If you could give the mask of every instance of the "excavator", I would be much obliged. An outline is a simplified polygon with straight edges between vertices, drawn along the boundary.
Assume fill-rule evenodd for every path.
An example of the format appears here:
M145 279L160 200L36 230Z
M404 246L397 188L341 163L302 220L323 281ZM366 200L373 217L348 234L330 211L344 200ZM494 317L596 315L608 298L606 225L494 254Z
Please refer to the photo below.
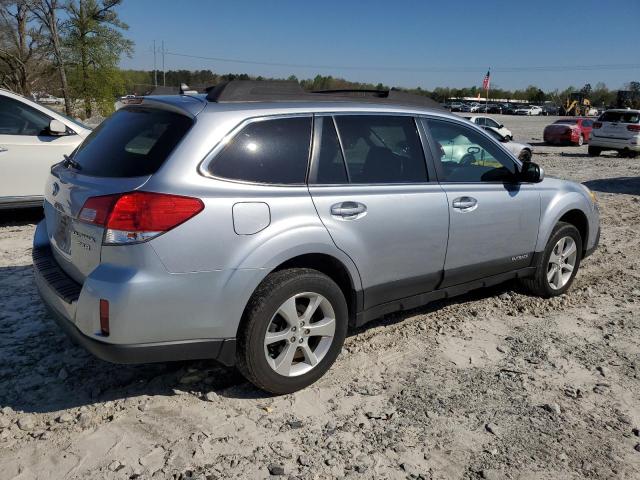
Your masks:
M586 115L589 111L591 107L591 103L584 93L578 92L574 92L569 95L565 102L560 109L560 115L567 116L575 116Z

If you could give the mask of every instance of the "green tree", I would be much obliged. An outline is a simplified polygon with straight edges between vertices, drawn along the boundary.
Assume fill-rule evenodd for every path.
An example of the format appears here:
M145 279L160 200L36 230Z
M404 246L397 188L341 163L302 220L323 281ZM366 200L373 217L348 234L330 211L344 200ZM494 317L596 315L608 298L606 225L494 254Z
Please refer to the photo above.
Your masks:
M134 44L121 33L129 27L120 20L115 10L123 0L71 0L67 5L69 18L68 22L69 26L66 40L70 55L70 63L71 83L79 98L83 99L85 117L91 117L93 113L92 100L97 103L102 114L110 113L113 109L113 98L124 89L124 78L117 66L122 55L131 55Z

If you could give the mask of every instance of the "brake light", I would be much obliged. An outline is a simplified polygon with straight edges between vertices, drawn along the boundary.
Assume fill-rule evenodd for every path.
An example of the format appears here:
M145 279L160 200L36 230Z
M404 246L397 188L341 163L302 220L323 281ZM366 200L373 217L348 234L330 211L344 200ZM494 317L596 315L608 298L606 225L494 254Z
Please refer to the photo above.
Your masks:
M197 198L150 192L136 191L122 194L94 197L87 199L79 215L80 220L102 226L106 228L104 244L122 244L146 241L174 228L196 215L205 208L203 202Z
M602 123L600 122L595 122L594 121L592 129L593 128L594 129L598 129L602 127Z
M640 125L627 125L627 130L633 132L640 132Z

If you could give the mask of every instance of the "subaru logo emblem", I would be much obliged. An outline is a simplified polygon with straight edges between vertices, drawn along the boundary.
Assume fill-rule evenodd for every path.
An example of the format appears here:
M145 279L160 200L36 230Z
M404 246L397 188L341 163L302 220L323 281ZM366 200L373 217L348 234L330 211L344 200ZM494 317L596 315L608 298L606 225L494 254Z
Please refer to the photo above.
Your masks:
M54 182L52 188L52 195L55 196L58 194L60 188L57 182Z

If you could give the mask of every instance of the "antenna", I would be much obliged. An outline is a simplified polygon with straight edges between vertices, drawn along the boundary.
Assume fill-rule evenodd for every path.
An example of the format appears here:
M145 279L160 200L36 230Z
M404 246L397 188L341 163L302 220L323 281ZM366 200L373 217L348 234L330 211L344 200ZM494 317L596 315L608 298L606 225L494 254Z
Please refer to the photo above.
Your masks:
M162 60L163 80L163 86L166 86L166 80L165 61L165 52L164 40L162 40Z
M156 52L157 54L156 45L156 40L153 40L153 48L154 68L154 86L157 87L157 69Z

